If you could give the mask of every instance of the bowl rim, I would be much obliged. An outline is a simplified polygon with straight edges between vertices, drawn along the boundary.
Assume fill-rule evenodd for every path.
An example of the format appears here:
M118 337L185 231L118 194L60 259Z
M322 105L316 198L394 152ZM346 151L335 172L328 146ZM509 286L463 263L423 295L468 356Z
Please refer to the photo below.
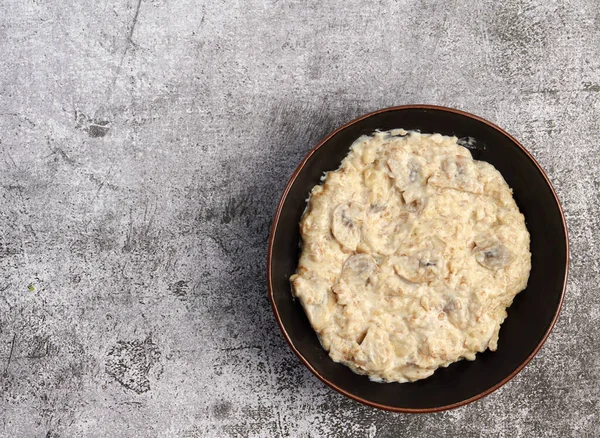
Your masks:
M443 411L460 407L480 399L490 394L511 380L528 364L539 351L549 336L558 318L562 308L567 285L570 261L570 251L567 225L565 215L555 190L545 172L530 152L518 141L503 129L483 118L461 110L442 106L423 104L411 104L407 105L395 106L374 111L361 116L339 127L320 141L311 149L297 167L289 179L278 204L271 228L269 237L267 259L267 283L270 302L277 322L285 339L293 351L303 364L320 380L331 388L349 398L368 406L384 410L400 413L431 413ZM408 109L420 109L450 112L476 120L485 124L507 137L520 148L536 167L544 178L551 191L561 216L565 239L566 257L565 274L560 299L556 311L550 324L544 335L532 353L506 377L491 387L470 398L451 404L429 408L400 408L377 403L355 395L337 386L319 373L294 345L283 324L274 298L272 280L272 254L275 236L283 206L287 198L289 192L297 177L313 154L334 136L343 130L363 120L382 113Z

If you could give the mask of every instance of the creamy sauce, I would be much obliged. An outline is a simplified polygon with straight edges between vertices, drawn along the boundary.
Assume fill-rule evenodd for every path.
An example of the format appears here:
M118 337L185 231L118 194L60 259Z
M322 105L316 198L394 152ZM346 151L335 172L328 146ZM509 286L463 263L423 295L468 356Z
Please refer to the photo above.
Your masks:
M469 151L458 144L455 137L396 130L358 138L338 170L328 173L322 185L314 186L300 225L303 244L298 270L291 278L292 286L321 342L331 358L374 380L404 382L427 378L438 368L462 359L474 360L477 352L496 351L500 327L515 296L526 287L530 270L529 236L523 217L513 199L511 190L497 170L489 163L473 160Z

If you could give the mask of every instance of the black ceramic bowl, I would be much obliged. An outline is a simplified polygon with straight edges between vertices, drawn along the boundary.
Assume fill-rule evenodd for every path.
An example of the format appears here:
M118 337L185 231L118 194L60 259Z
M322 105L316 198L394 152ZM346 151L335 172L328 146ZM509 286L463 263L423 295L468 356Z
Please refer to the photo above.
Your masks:
M341 127L314 147L298 167L287 184L273 221L268 252L268 289L275 316L287 341L305 366L330 387L353 399L374 407L400 412L432 412L461 406L487 395L514 377L536 354L548 336L558 316L565 291L569 259L567 231L564 216L556 195L545 173L527 150L502 129L476 116L457 110L441 107L417 105L384 109L361 117ZM362 135L396 128L474 138L473 157L493 164L502 174L514 192L514 198L525 218L531 237L532 268L527 289L517 295L501 328L498 351L479 353L475 361L461 361L437 370L432 377L412 383L377 383L354 373L344 365L333 362L320 344L299 302L292 295L288 278L296 271L299 254L299 224L310 189L319 183L324 172L337 169L353 141Z

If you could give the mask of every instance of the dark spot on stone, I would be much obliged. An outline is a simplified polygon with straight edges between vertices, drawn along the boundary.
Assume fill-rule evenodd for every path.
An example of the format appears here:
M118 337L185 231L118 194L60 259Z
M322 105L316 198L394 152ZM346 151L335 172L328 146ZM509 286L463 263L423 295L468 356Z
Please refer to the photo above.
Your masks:
M180 280L170 285L169 288L170 292L175 295L179 297L185 297L189 288L187 282L183 280Z
M222 420L230 416L232 409L232 404L227 401L223 401L214 405L212 410L215 417L218 419Z
M29 344L29 352L25 355L29 359L42 359L51 354L55 349L54 345L49 341L49 336L39 336L35 335L31 340Z
M24 252L23 251L22 246L17 244L13 242L2 242L4 243L0 243L0 259L6 257L14 256L19 255Z
M524 77L535 74L540 64L544 48L554 43L556 36L556 32L550 32L551 26L539 26L539 21L546 22L552 19L553 12L545 12L541 6L533 6L522 8L515 8L505 2L498 2L495 6L493 15L486 25L490 43L497 56L497 73L508 80L512 80L515 76ZM529 60L529 62L514 62L523 59Z
M7 185L4 185L1 187L9 191L16 191L21 192L24 190L24 186L16 184L11 184Z
M146 392L150 390L149 374L151 369L156 363L160 357L160 352L150 337L144 340L124 341L119 341L108 352L105 365L107 374L119 382L122 386L139 394Z
M595 92L599 92L600 94L600 85L598 84L594 84L587 82L585 83L584 84L583 89L584 91Z
M207 221L211 221L215 219L217 216L217 214L213 208L207 208L204 213L204 217L205 217Z
M93 138L95 138L104 137L107 133L109 129L108 124L109 126L109 121L96 121L96 123L93 123L88 126L88 135Z
M249 211L252 205L252 198L250 194L243 194L237 198L235 197L229 197L224 210L221 220L222 224L228 224L237 218L245 216Z
M54 156L54 162L56 162L60 161L60 159L64 160L65 162L73 166L77 165L76 164L75 160L72 159L63 149L59 148L54 148L52 154L50 155ZM49 141L49 146L52 147L50 146L50 142Z
M91 118L82 113L75 111L75 116L76 128L87 133L91 138L95 138L104 137L108 132L110 128L110 121L96 118Z

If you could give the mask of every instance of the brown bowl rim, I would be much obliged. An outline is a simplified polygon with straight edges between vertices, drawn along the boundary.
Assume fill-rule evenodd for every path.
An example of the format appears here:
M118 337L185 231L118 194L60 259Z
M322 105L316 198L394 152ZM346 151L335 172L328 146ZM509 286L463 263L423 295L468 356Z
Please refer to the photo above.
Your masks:
M269 297L275 317L284 337L292 350L306 367L321 381L336 391L356 401L368 406L384 410L400 413L432 413L457 408L473 402L492 393L515 377L534 357L545 343L557 320L561 311L566 290L570 260L570 253L567 224L563 210L555 190L546 173L528 150L511 135L496 125L476 115L457 109L441 106L425 104L411 104L380 109L361 116L343 125L324 138L310 150L291 176L283 192L275 214L269 237L267 260L267 282ZM454 113L474 119L487 125L507 137L522 150L538 169L546 181L553 195L561 216L565 236L566 258L565 275L559 304L551 323L543 337L532 353L510 374L498 383L474 396L452 404L430 408L400 408L376 403L357 396L339 387L320 375L295 347L282 322L274 299L271 275L272 252L275 234L283 206L288 194L298 175L312 155L335 135L348 127L365 119L381 113L408 109L427 109Z

